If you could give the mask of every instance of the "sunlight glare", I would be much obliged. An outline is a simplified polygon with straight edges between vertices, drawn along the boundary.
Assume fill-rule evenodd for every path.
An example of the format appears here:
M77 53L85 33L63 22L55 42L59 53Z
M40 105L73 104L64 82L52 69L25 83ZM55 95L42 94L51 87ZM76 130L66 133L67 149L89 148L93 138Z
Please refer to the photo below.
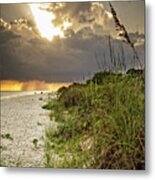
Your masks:
M51 12L46 11L42 9L41 10L41 5L39 4L29 4L31 11L34 17L37 28L39 32L42 37L48 39L50 41L52 40L54 36L56 36L63 37L64 35L64 34L60 27L55 27L52 22L55 18L55 15Z

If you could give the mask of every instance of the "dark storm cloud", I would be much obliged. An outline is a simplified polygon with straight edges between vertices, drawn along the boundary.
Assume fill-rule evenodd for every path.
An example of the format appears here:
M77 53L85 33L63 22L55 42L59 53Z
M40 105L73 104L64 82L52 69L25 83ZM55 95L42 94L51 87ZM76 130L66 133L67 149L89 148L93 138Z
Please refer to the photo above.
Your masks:
M55 37L52 42L50 42L40 37L34 26L34 24L27 20L22 18L8 22L1 20L0 35L0 54L1 60L0 69L2 73L1 80L16 80L23 81L36 80L52 82L56 82L81 80L83 78L83 74L87 75L91 72L92 73L98 71L99 69L97 61L103 61L104 55L106 58L105 66L109 66L110 59L109 58L109 49L107 32L109 32L108 28L112 26L113 24L112 20L102 4L98 3L53 3L45 10L55 12L56 14L55 24L60 25L65 20L71 21L73 25L65 31L65 39L60 39L59 37ZM138 54L143 62L144 58L144 35L137 33L131 33L131 38L137 45ZM130 67L132 63L133 54L131 49L127 44L123 43L126 59L127 66ZM120 50L121 41L112 38L112 43L117 54L121 53ZM96 53L98 57L94 57Z
M12 39L14 40L14 39L18 38L22 37L21 36L14 33L10 31L2 31L4 32L0 32L0 39L1 43L6 43Z
M56 81L72 81L82 79L83 74L87 75L90 72L94 72L98 70L98 65L96 64L96 60L94 54L97 53L100 60L103 58L103 54L105 53L108 65L109 61L108 36L97 36L93 34L89 36L85 37L85 29L82 31L66 39L62 39L56 38L50 44L47 40L37 38L33 39L29 39L29 37L16 38L16 36L12 34L11 41L9 36L5 43L5 44L0 42L1 66L2 72L2 79L14 79L22 81L35 80ZM128 59L132 59L132 52L128 46L124 44L126 55ZM113 40L116 50L121 42L117 40ZM6 30L3 34L8 33ZM141 47L140 52L143 50Z

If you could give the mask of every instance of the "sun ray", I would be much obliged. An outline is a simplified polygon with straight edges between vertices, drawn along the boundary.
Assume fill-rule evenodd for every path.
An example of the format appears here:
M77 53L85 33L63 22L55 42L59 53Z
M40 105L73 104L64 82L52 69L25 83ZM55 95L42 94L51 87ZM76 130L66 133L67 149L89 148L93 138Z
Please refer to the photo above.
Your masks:
M36 25L39 32L42 37L48 39L50 41L52 40L54 36L64 37L64 34L61 28L59 27L55 27L53 23L52 23L55 18L55 14L51 12L49 12L41 8L43 6L39 4L29 4L31 11L35 20Z

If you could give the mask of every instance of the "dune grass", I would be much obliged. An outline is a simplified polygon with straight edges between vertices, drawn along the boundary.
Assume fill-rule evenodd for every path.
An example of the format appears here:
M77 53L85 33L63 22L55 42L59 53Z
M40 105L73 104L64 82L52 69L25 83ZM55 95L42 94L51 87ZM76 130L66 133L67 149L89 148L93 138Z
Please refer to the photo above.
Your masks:
M52 128L48 127L46 131L46 156L47 160L46 165L47 167L68 168L88 168L111 169L145 169L144 148L144 71L129 70L126 74L117 74L106 72L97 73L94 77L85 84L74 84L67 88L61 88L58 92L58 100L52 100L46 105L43 107L51 110L51 118L58 122L58 127L54 131ZM59 160L53 160L52 156L53 152L57 154Z
M118 30L123 30L126 43L133 49L133 58L131 66L136 69L127 70L127 60L124 49L123 43L120 43L120 53L116 51L115 47L111 40L111 37L108 38L109 54L108 62L104 52L103 51L104 56L100 59L97 53L95 53L95 58L98 68L101 72L95 74L93 78L89 80L84 84L75 83L67 88L64 87L58 90L58 98L50 101L42 107L51 110L50 118L58 123L56 130L49 126L46 130L46 146L45 150L46 154L46 166L54 168L85 168L108 169L137 169L141 170L145 169L145 141L144 102L144 70L134 70L137 69L144 69L139 58L133 43L130 40L129 35L124 25L119 22L115 9L110 2L111 13L113 14L114 21Z

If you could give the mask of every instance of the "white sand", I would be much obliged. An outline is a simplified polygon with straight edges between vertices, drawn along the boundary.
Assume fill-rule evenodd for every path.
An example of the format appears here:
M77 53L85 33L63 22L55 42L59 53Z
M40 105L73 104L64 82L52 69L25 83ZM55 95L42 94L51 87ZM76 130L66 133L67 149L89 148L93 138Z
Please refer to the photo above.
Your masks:
M45 128L50 124L54 128L56 127L56 123L49 120L49 114L50 112L41 108L43 104L47 103L48 93L42 94L34 94L14 93L10 95L6 93L1 98L1 136L9 133L13 140L5 138L1 138L1 164L5 166L34 167L44 167L45 165L44 139L45 133ZM34 139L38 139L37 148L34 146L33 141ZM42 97L42 100L38 99Z

